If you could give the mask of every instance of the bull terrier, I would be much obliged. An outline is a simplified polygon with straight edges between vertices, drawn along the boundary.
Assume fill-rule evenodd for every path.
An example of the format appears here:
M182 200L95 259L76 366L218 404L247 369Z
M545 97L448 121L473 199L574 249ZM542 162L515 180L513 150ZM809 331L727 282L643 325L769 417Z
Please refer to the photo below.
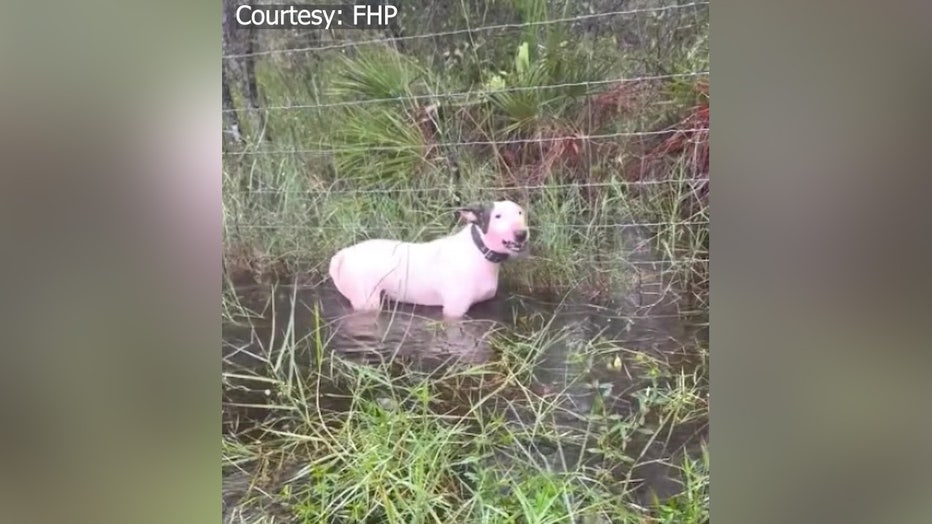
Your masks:
M383 294L394 301L425 306L442 306L444 319L462 318L473 304L491 299L497 292L500 264L513 257L524 257L529 236L525 210L513 201L504 200L492 203L471 205L457 211L459 218L467 220L467 225L456 233L427 242L411 242L383 239L370 239L339 250L330 261L329 274L339 291L357 312L380 309Z

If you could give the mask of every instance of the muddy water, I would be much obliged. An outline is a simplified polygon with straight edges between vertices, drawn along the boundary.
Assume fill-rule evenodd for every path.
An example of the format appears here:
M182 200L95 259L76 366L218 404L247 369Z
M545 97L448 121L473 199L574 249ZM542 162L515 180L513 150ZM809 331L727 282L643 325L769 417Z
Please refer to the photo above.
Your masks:
M609 306L600 307L563 300L515 296L499 297L471 309L468 320L451 327L442 324L439 309L392 305L377 316L351 313L347 302L328 284L312 287L283 286L242 288L236 291L242 303L259 314L244 325L225 324L223 345L224 373L257 374L282 345L295 342L297 366L311 372L315 367L317 340L311 340L318 332L326 351L362 363L404 362L408 369L414 367L427 371L457 362L480 364L502 357L491 342L493 332L532 334L548 321L547 332L561 334L548 342L532 370L529 387L538 394L563 391L561 407L566 414L555 422L578 427L599 401L611 412L626 416L638 409L631 393L644 387L646 380L572 358L579 348L600 336L613 341L633 353L643 353L690 373L698 363L695 347L707 337L703 317L686 313L681 299L642 282ZM678 427L662 441L648 447L632 477L644 480L639 491L645 504L651 491L662 497L674 494L678 488L671 469L662 462L695 450L708 433L705 420ZM249 435L249 428L270 415L262 406L273 401L261 383L225 379L224 391L223 432L229 435ZM587 458L581 455L587 444L569 446L540 441L529 446L539 453L538 461L555 470L569 469ZM347 409L349 392L334 390L319 402L329 410ZM247 480L229 475L224 481L225 500ZM526 422L534 413L511 408L506 415L515 423ZM493 459L507 466L508 453Z
M499 292L499 297L471 308L468 319L453 326L443 325L439 309L392 304L378 315L354 314L331 284L240 287L234 292L241 304L257 314L241 323L223 323L223 366L225 374L264 375L270 362L279 357L281 346L296 346L294 366L312 374L321 360L333 355L368 365L402 364L405 369L429 372L457 364L484 364L507 358L493 340L496 335L531 338L546 325L546 341L525 384L538 395L559 400L559 410L553 413L553 424L595 437L599 426L580 431L595 412L624 416L639 412L637 393L650 384L631 357L648 356L665 363L667 371L692 373L701 363L697 347L707 347L707 317L692 310L682 295L670 290L662 277L664 267L642 263L654 257L644 246L645 231L619 230L618 246L625 250L630 269L632 284L607 305L597 306L564 297L528 297ZM647 506L652 492L663 498L678 492L677 476L667 463L677 462L683 453L695 454L708 434L707 420L698 419L679 426L655 441L635 436L630 449L640 465L632 471L620 464L616 474L642 480L638 492L641 504ZM265 406L276 401L262 383L228 377L224 379L223 433L238 438L251 438L250 429L274 416ZM590 442L563 443L536 438L523 445L536 452L535 462L554 471L570 470L582 463L600 459L585 453ZM578 357L584 347L591 356L593 340L612 340L612 346L625 348L625 364L633 373L626 373ZM352 392L322 382L318 402L323 410L347 410ZM224 475L224 512L250 482L248 475L235 472ZM491 405L514 424L530 426L535 412L521 409L520 401ZM444 413L469 410L469 397L454 394L445 399ZM509 469L510 453L505 449L484 466ZM324 354L314 354L322 345Z

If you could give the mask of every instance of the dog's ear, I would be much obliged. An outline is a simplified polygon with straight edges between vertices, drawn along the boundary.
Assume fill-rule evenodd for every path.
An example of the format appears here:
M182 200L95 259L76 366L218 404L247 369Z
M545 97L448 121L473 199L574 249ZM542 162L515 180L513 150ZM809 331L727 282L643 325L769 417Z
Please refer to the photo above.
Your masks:
M483 233L487 233L492 209L492 204L488 203L477 203L456 210L459 218L464 219L468 222L478 224Z

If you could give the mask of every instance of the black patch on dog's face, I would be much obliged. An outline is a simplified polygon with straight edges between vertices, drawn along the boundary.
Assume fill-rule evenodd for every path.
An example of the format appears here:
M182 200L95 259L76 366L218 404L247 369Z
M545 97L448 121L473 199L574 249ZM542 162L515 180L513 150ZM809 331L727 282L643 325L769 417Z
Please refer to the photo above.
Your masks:
M461 218L465 218L468 222L477 224L484 235L488 232L489 225L494 204L490 203L476 203L460 209L458 213Z

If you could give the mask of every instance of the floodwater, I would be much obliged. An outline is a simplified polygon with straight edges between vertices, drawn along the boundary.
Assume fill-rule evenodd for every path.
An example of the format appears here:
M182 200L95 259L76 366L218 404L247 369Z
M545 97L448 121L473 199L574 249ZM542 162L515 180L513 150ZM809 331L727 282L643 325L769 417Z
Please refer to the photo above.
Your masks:
M305 341L294 346L313 349L312 337L324 342L324 352L362 363L403 362L407 369L432 370L455 363L482 364L503 357L492 342L493 333L520 334L531 337L547 322L547 333L560 333L545 346L530 375L528 387L537 394L562 393L560 425L582 425L596 402L609 412L624 416L638 411L635 392L650 383L637 373L622 373L573 358L575 352L600 337L624 348L628 356L639 353L669 364L671 371L690 374L703 362L696 348L707 347L707 316L691 312L681 296L665 290L661 279L645 278L618 296L611 306L598 306L563 299L506 295L500 290L497 298L471 308L468 320L449 326L441 323L440 310L393 304L377 315L354 313L329 282L314 286L281 285L242 287L235 291L242 304L259 314L246 324L224 323L223 352L224 383L223 433L249 439L249 428L271 415L262 406L275 401L259 382L231 379L229 375L258 374L286 340ZM680 487L669 463L688 453L694 456L708 436L708 420L697 420L678 426L658 440L630 448L636 455L645 450L631 476L641 481L637 492L641 503L648 505L653 492L661 498L675 494ZM535 460L555 470L568 469L587 459L584 444L569 446L541 441L530 446L540 454ZM241 472L224 473L224 514L250 480ZM295 352L297 366L312 374L316 368L315 359L327 357L308 350ZM318 400L329 410L347 409L349 395L344 391ZM534 414L516 408L507 402L509 418L517 424ZM461 408L468 408L468 399L463 399ZM507 454L495 459L507 462Z

